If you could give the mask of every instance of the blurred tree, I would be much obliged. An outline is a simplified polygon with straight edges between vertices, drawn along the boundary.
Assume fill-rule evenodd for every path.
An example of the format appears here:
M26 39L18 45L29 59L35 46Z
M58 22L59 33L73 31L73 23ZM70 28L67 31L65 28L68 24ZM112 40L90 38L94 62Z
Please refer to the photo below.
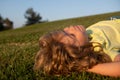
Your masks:
M43 18L32 9L34 8L29 8L28 10L27 8L25 15L24 15L27 20L26 25L29 25L37 23L42 22L41 19Z
M0 31L11 29L13 29L13 22L9 19L8 18L4 19L3 18L0 14Z
M0 16L0 21L4 20L3 19L1 15Z
M0 30L1 32L4 28L3 23L3 19L1 15L0 16Z
M13 23L10 19L6 18L3 23L4 28L5 30L9 29L13 29Z

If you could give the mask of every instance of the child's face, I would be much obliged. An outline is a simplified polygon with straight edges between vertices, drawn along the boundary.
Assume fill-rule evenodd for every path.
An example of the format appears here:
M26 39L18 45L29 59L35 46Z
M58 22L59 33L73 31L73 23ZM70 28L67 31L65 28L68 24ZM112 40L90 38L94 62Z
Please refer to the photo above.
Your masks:
M87 36L85 28L82 26L69 26L71 27L64 28L64 30L63 34L60 35L63 36L60 40L62 43L67 44L78 46L82 46L86 44L88 41L88 36Z

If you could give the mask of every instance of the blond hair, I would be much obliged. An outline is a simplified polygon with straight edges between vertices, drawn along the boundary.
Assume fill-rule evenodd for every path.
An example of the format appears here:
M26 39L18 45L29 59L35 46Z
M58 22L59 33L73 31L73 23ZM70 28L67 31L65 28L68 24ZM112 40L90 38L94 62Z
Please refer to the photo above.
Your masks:
M95 65L99 63L110 62L111 60L102 50L95 52L93 48L92 43L89 43L83 46L81 46L77 47L72 45L68 45L64 44L59 41L60 40L59 35L60 33L61 35L62 31L54 31L56 32L52 32L42 36L39 41L40 47L40 49L35 58L35 62L34 67L35 70L42 70L45 74L52 75L64 75L62 74L66 75L71 74L73 72L79 72L84 71L88 69L93 67ZM99 47L101 47L100 44Z

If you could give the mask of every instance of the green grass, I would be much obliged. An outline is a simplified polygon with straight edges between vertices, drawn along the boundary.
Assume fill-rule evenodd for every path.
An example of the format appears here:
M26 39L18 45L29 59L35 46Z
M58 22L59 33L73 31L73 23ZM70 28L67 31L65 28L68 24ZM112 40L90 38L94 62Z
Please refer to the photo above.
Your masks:
M84 17L74 18L63 20L38 24L33 25L16 29L12 30L11 30L0 32L0 80L120 80L120 78L114 78L106 76L103 76L96 74L91 73L83 72L80 74L76 74L74 73L69 76L62 76L58 77L54 76L48 76L41 73L35 73L32 68L33 68L34 63L34 59L35 55L39 49L38 40L40 36L48 32L59 29L63 29L65 27L72 25L84 25L85 27L89 27L88 26L99 21L107 19L112 16L120 16L120 12L116 12L114 13L110 13L98 15Z

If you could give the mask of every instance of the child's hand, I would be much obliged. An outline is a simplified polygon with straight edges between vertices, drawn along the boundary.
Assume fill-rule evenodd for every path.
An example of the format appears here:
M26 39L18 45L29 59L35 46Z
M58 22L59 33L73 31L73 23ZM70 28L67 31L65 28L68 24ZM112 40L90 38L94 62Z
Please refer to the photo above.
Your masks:
M120 61L120 54L119 54L115 57L114 61Z

